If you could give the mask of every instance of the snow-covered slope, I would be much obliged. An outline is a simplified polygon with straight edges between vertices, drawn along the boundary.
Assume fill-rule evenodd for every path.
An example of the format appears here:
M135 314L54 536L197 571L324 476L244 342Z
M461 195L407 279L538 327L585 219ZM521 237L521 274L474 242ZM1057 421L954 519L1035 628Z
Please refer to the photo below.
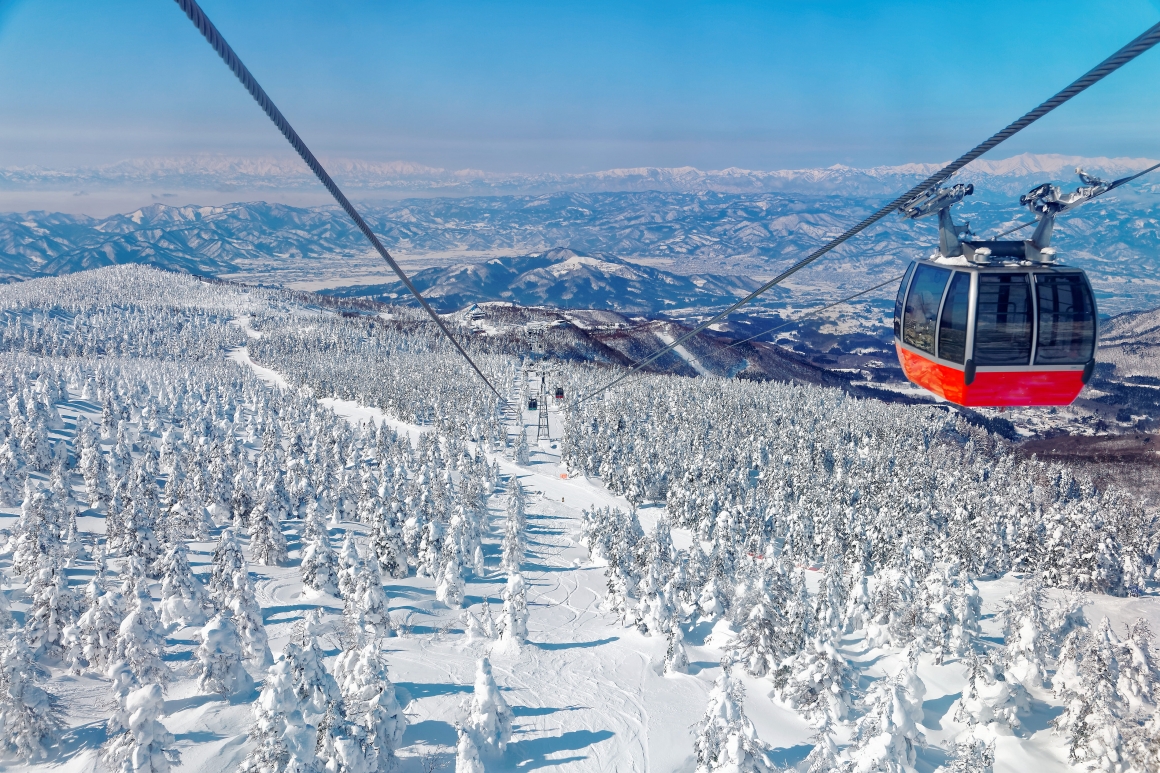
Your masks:
M1135 771L1155 770L1157 669L1146 626L1158 627L1156 514L1059 466L1021 459L1002 442L937 409L882 404L815 387L645 376L588 403L550 406L548 440L533 442L539 412L523 410L540 381L514 357L469 347L511 399L498 403L409 309L347 318L289 292L214 284L132 266L0 287L0 429L0 574L0 706L6 770L91 770L102 752L180 753L179 770L218 771L293 759L338 770L386 770L388 751L402 772L447 769L489 737L506 749L485 761L486 770L720 770L731 747L784 766L931 771L955 758L973 772L993 750L995 771L1066 771L1113 751ZM607 369L557 363L553 377L571 400L608 376Z

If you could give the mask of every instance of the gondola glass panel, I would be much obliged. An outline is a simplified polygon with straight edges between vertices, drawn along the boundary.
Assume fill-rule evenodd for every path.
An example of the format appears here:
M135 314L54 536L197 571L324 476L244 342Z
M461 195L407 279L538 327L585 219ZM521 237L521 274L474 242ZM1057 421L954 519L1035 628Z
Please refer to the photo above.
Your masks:
M952 272L950 270L924 264L917 267L906 301L903 324L903 341L908 344L933 355L935 350L935 330L939 307L943 292Z
M1030 364L1032 336L1032 308L1029 275L1020 273L979 273L975 338L973 359L978 366L1010 365L1025 366Z
M1036 357L1036 365L1085 364L1092 358L1094 352L1095 334L1095 312L1093 300L1086 282L1081 274L1040 274L1035 277L1039 316L1039 324Z
M908 267L900 283L895 302L893 324L895 337L901 338L901 325L903 308L905 296L908 284L915 267L915 263L911 263Z
M938 357L959 364L964 363L966 351L970 288L970 274L956 271L944 302L939 324Z

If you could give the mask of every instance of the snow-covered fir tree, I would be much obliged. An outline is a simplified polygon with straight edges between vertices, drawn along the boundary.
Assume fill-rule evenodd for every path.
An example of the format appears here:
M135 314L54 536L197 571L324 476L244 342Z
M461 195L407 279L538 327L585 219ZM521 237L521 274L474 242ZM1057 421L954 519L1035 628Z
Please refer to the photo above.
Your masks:
M503 606L500 624L503 640L522 644L528 638L527 623L529 615L527 601L526 587L522 574L518 572L510 573L503 593Z
M338 594L338 560L331 546L327 527L321 511L316 502L311 502L307 507L304 529L302 555L300 568L304 585L314 591L333 594Z
M744 712L744 688L726 667L714 684L704 716L694 729L694 752L698 773L771 773L776 769L769 757L770 747L760 740L753 725Z
M464 705L465 716L459 724L470 737L475 747L483 758L495 758L502 755L511 739L513 716L510 708L500 692L492 674L491 662L486 656L478 660L472 699Z
M181 760L175 745L175 739L160 720L164 703L161 686L157 684L148 684L128 693L122 700L121 706L110 724L119 727L122 731L107 742L103 757L105 765L111 770L121 773L165 773Z
M194 654L197 664L198 688L204 692L211 692L226 696L245 695L253 689L253 681L243 664L244 650L239 632L233 620L232 612L227 608L213 617L200 632L200 644Z
M62 723L57 699L37 684L42 676L33 659L33 653L23 634L18 632L6 641L0 654L0 741L4 749L29 761L44 759Z
M335 664L335 677L342 695L344 712L351 734L358 740L364 770L386 773L391 770L395 762L395 753L402 741L407 722L395 694L395 689L388 676L386 663L376 645L372 643L361 649L351 649L339 654Z
M522 486L514 476L510 484L511 492L508 498L503 539L501 551L501 570L509 573L519 571L526 549L526 498Z
M203 625L214 608L205 587L190 566L184 541L178 540L168 546L157 566L162 579L160 609L162 623L166 625L195 626Z

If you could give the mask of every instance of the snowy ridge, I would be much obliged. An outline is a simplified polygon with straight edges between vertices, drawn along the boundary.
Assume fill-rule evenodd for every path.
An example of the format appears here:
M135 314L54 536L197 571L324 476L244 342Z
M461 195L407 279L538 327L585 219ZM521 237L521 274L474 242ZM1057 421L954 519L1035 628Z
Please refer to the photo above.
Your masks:
M119 267L2 288L0 451L0 752L6 770L78 770L148 758L154 770L284 769L349 771L672 770L1063 771L1116 756L1125 772L1156 769L1158 661L1148 626L1158 626L1156 513L1061 466L1021 459L1000 441L938 409L880 404L817 387L644 375L592 402L551 406L549 442L531 442L538 411L524 410L540 382L507 353L480 357L511 398L497 404L409 309L346 319L281 291L233 288L183 301L186 278L137 267ZM558 363L559 382L569 400L607 378L607 369ZM156 289L153 305L139 306L123 278ZM205 340L186 357L180 332L191 327ZM51 307L50 282L70 299L67 308Z
M325 159L324 163L340 183L356 191L435 191L449 193L534 193L552 191L596 192L601 191L654 190L674 192L742 192L775 191L819 192L880 193L902 181L923 179L947 163L919 163L861 168L840 165L813 169L753 170L732 167L719 170L702 170L692 167L637 167L576 174L507 174L468 169L452 171L407 161L379 163L347 159ZM89 188L137 186L209 191L230 187L254 191L314 186L314 177L293 157L240 157L210 156L134 159L100 167L64 170L23 167L0 169L0 185L9 188ZM1026 153L1009 158L976 160L961 176L972 181L1013 178L1025 186L1027 177L1069 178L1075 166L1117 177L1155 164L1152 159L1093 157Z

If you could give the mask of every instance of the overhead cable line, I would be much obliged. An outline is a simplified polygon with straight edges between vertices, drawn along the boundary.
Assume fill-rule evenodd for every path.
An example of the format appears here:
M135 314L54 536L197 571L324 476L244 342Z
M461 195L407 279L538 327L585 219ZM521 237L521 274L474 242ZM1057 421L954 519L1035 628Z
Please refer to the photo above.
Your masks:
M879 284L861 291L855 294L809 311L796 318L787 320L776 326L742 340L732 343L727 348L731 348L781 329L791 324L821 313L832 308L856 299L892 283L900 281L904 275L898 275Z
M1134 180L1159 168L1160 168L1160 162L1138 173L1112 182L1109 186L1103 193L1107 193L1114 189ZM1002 237L1023 229L1037 224L1038 221L1030 221L1015 226L1001 233L994 237L995 240L1002 238Z
M320 163L206 15L195 0L174 0L181 8L283 135L393 271L439 328L444 336L450 341L497 398L504 399L429 304Z
M1160 23L1157 23L1061 91L965 154L840 235L813 252L722 312L699 325L657 352L635 363L622 374L598 389L581 398L580 402L591 399L710 326L715 324L854 236L911 201L920 194L936 186L979 157L1156 45L1160 40Z

